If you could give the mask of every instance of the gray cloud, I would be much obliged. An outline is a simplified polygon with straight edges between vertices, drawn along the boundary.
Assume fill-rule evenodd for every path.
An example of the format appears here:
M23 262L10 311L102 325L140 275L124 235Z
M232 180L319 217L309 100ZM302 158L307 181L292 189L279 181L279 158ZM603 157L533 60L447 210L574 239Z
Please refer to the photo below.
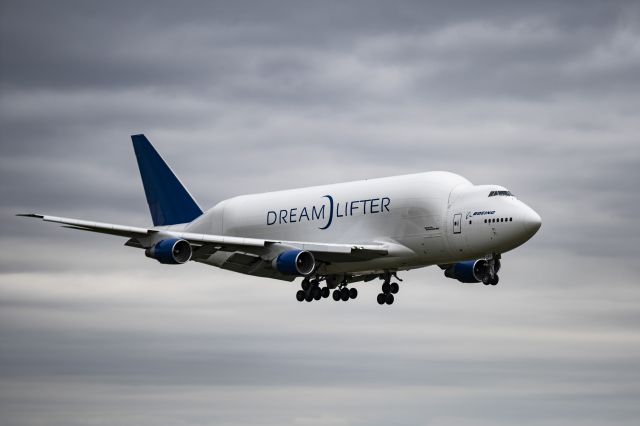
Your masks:
M640 335L637 272L639 229L635 222L640 164L637 85L640 74L640 10L634 2L411 2L130 2L4 2L0 6L0 266L0 423L20 425L239 424L529 424L635 424L638 415ZM409 272L393 309L381 310L374 302L376 285L364 286L356 303L297 304L293 298L295 286L237 275L201 265L174 268L158 265L117 238L74 232L12 216L29 211L144 226L150 222L128 135L144 131L205 208L239 194L430 170L451 170L475 182L504 184L543 215L543 228L526 246L504 256L501 284L495 288L458 284L444 278L437 268Z

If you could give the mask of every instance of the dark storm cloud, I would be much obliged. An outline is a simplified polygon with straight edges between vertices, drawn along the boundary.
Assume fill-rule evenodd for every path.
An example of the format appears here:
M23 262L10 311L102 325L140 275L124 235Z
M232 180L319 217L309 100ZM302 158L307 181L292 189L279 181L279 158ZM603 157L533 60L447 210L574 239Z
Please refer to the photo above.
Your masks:
M373 424L635 424L638 414L640 341L637 272L640 151L638 147L640 100L633 89L640 84L640 9L635 2L343 2L55 2L3 2L0 6L0 283L0 423L19 424ZM364 286L356 304L295 304L294 285L260 280L196 264L174 269L156 263L118 238L75 232L12 215L30 211L141 226L151 223L128 135L145 132L204 208L233 195L428 170L454 170L476 183L502 183L542 214L543 228L527 245L504 255L500 286L492 289L451 283L436 267L409 273L392 310L377 309L374 285Z

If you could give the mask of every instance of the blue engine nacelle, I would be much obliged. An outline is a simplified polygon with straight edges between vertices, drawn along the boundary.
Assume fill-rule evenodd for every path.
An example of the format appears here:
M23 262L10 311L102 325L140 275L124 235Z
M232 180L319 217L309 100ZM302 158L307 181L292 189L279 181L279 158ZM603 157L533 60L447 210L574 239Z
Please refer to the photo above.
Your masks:
M300 250L289 250L278 255L272 262L272 267L282 274L286 275L305 276L313 272L315 265L315 259L311 252Z
M145 255L148 257L153 258L164 264L183 264L190 260L192 255L192 249L190 244L186 240L180 239L168 239L166 240L162 240L151 247L145 250Z
M466 283L476 283L482 281L482 279L488 272L488 262L483 259L478 260L473 260L461 262L455 264L446 269L444 273L446 277L456 279L461 282Z

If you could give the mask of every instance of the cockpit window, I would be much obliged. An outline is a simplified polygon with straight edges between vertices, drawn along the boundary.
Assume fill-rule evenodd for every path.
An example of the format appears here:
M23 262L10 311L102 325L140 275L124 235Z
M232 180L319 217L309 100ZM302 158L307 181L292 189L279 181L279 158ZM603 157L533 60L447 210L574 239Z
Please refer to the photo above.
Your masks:
M489 195L489 197L496 196L513 196L513 195L510 191L500 190L498 191L491 191Z

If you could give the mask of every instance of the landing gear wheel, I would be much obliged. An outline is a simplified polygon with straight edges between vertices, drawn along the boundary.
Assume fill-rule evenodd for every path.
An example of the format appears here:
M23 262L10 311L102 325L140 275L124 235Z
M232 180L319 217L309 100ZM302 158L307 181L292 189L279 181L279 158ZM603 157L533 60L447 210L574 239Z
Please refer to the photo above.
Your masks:
M330 295L330 289L327 287L323 287L321 290L321 294L322 298L328 298Z
M349 295L350 299L356 299L358 295L358 292L356 288L353 288L349 289Z
M313 296L310 291L308 294L306 294L305 298L306 302L311 302L313 300Z
M346 301L345 302L349 300L349 288L348 290L345 286L341 291L341 297L342 301Z
M494 286L498 284L499 280L499 279L498 275L495 275L493 279L490 282L490 284Z
M302 290L298 290L296 294L296 298L298 302L301 302L305 300L305 292Z
M399 284L394 282L390 284L390 291L393 295L394 294L398 293L399 289Z
M320 300L322 296L320 288L316 286L312 290L313 299L317 301Z
M341 300L341 293L339 289L335 289L333 293L333 299L334 301L338 301Z
M393 304L394 300L394 298L393 294L387 294L385 298L385 301L387 305L389 305Z
M485 285L490 285L490 284L492 280L490 276L488 275L484 275L482 278L482 283Z
M379 293L377 297L377 300L378 304L383 305L386 301L386 295L383 293Z
M309 289L310 283L307 279L304 279L301 284L301 286L302 290L307 291Z
M390 293L391 289L391 287L390 283L386 282L382 284L382 292L386 294Z

